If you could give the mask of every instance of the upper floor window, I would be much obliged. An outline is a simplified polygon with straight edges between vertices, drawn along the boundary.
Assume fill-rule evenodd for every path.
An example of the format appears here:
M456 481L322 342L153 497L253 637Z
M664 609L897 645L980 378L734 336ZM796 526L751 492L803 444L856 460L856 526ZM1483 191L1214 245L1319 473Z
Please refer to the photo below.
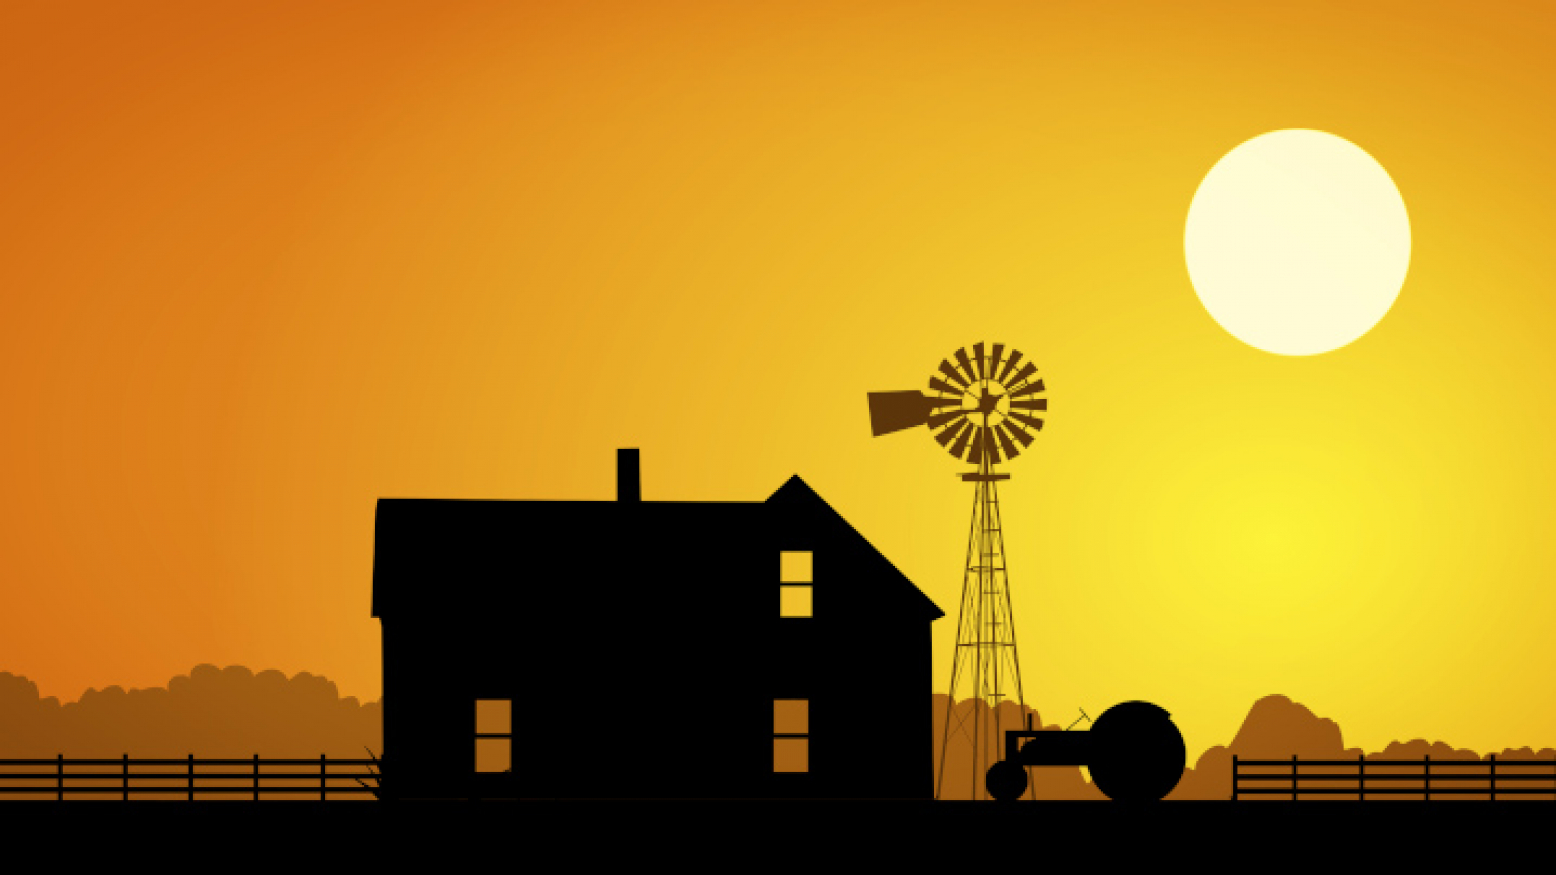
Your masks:
M781 551L780 556L780 590L779 609L780 617L790 618L794 617L807 618L812 616L813 557L811 551Z

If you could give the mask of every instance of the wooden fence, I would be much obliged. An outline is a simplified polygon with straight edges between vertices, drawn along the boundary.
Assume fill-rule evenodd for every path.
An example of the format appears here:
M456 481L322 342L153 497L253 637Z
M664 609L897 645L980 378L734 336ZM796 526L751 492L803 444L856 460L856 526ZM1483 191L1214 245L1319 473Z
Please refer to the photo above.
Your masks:
M1302 798L1379 799L1387 798L1462 799L1556 798L1556 760L1499 760L1494 754L1483 760L1432 760L1429 756L1418 760L1355 759L1351 760L1310 760L1293 757L1288 760L1245 760L1233 755L1232 801L1258 796L1294 800Z
M179 799L294 799L369 798L376 792L379 777L374 760L368 759L263 759L256 755L249 759L150 759L66 759L62 755L52 759L0 759L0 799Z

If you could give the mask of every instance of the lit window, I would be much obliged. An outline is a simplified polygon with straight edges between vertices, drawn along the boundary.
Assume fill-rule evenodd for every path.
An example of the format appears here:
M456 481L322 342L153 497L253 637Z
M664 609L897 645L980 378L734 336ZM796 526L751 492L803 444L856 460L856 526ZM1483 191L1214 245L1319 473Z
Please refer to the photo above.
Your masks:
M787 618L807 618L812 616L812 595L810 586L796 586L786 585L780 587L780 616Z
M811 551L780 551L780 596L779 607L780 617L794 617L807 618L812 616L813 557Z
M808 741L808 699L774 699L774 729L773 772L809 772Z
M780 581L786 583L812 583L812 553L808 551L782 551L780 555Z
M475 704L475 772L505 772L511 770L512 724L512 702L507 699L476 699Z

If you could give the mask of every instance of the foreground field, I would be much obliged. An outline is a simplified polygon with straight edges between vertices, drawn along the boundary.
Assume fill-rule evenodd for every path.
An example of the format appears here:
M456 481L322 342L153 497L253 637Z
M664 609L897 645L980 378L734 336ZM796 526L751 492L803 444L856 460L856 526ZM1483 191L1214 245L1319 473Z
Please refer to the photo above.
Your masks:
M42 845L72 858L110 861L140 854L219 865L305 865L307 869L372 866L400 868L412 861L442 865L502 862L520 865L571 860L572 866L545 866L546 871L655 864L687 865L695 869L810 868L832 862L917 871L932 860L1010 862L1019 866L1146 864L1243 868L1301 859L1318 866L1342 861L1389 866L1467 853L1482 864L1515 857L1548 842L1556 802L1166 802L1131 806L1108 802L1030 802L1016 803L756 800L558 801L525 800L513 802L127 802L34 802L0 805L0 826L11 849Z

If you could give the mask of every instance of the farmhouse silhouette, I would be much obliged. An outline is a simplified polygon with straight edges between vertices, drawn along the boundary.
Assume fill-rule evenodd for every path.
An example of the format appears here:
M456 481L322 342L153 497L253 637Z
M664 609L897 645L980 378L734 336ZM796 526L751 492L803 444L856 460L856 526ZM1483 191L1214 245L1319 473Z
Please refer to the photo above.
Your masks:
M944 613L797 475L762 502L643 501L638 450L618 450L616 501L381 499L377 502L372 607L383 628L384 792L400 798L711 797L838 797L929 798L932 794L931 623Z

